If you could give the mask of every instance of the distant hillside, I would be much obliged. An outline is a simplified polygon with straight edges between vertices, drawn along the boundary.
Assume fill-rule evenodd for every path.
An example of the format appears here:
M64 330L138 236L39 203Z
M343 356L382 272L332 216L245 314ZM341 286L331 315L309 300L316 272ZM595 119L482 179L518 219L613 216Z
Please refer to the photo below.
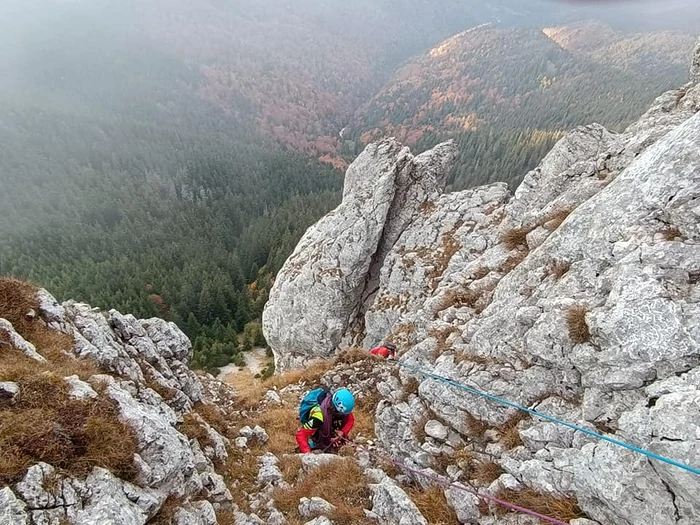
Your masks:
M460 157L454 176L454 187L459 188L496 180L504 180L514 183L536 164L566 130L587 122L597 122L619 131L636 118L655 96L686 78L694 41L689 35L674 33L623 36L604 26L595 26L582 39L583 25L553 30L479 28L456 35L403 66L369 104L357 113L354 127L347 131L346 154L351 155L365 144L384 136L394 136L421 151L448 137L456 137L460 144Z

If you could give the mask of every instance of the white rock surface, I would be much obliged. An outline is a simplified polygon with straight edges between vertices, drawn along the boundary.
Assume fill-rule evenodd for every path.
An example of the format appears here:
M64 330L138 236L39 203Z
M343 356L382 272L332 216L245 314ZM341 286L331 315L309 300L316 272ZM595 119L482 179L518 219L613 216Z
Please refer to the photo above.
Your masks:
M263 315L263 327L266 339L274 351L277 370L301 366L308 359L328 357L335 351L367 291L368 284L377 278L382 262L405 226L434 193L443 186L456 150L452 144L444 144L415 158L394 140L390 139L370 146L348 167L342 204L307 231L277 276Z
M331 513L335 510L335 507L327 501L319 497L315 497L307 498L305 497L300 499L298 510L300 515L304 518L312 518Z
M9 382L0 382L0 404L6 404L11 405L16 403L19 398L20 393L20 389L17 383L7 381Z
M19 334L14 329L14 328L10 322L4 319L0 318L0 332L3 336L3 341L8 341L11 346L24 353L28 357L36 361L42 362L46 362L45 358L39 354L33 344L28 342Z
M413 502L404 491L390 478L380 471L373 470L372 475L377 481L377 483L370 484L369 487L372 493L372 513L380 518L381 522L393 525L429 525Z
M29 519L26 510L26 503L16 497L12 490L8 486L0 490L0 525L24 525L29 523Z
M343 266L343 281L373 283L342 308L341 318L323 351L307 353L280 339L275 349L278 361L299 365L307 358L329 356L339 344L361 344L365 348L387 339L398 344L402 362L627 442L697 467L700 463L700 72L700 42L693 63L693 82L660 96L646 113L623 133L615 134L598 125L580 127L563 138L536 169L529 173L512 197L502 184L442 196L434 186L417 213L411 207L400 222L385 221L391 231L370 269ZM476 461L494 461L507 472L494 484L574 497L595 523L689 525L700 521L700 477L561 426L531 418L515 420L516 411L403 369L397 376L383 377L376 386L383 398L376 412L377 441L412 468L433 469L466 445ZM415 519L393 488L371 488L380 505L371 511L385 520ZM360 169L375 183L377 167L368 151L353 168L344 196L352 200ZM304 334L305 328L280 315L274 321L276 333L293 333L296 339L325 337L327 327ZM317 286L337 286L330 277L341 265L325 264L323 279L311 272L316 260L309 256L306 266L296 259L298 271L313 277ZM315 321L325 317L323 306L297 301L293 315ZM473 516L475 500L460 510L454 493L449 498L463 518L484 525L495 523L492 518ZM308 231L329 234L333 225L325 219ZM288 276L282 273L275 286L286 290ZM343 225L342 206L329 217ZM572 326L577 323L588 332L576 338ZM303 247L306 254L314 253L310 236ZM521 238L512 245L504 241L506 235ZM507 516L502 523L517 523L517 517Z

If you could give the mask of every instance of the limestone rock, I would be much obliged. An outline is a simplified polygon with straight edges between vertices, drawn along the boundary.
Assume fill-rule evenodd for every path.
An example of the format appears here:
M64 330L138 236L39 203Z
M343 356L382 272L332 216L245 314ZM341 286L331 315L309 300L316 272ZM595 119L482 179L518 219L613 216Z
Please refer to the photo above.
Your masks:
M92 387L87 383L79 379L77 375L65 377L64 379L69 386L71 399L85 400L88 399L95 399L99 396Z
M456 488L460 486L464 489L467 488L463 485L457 484L457 487L451 487L445 490L445 494L448 505L455 510L459 523L466 524L476 523L481 514L479 507L480 499L469 491Z
M0 382L0 407L2 404L6 404L10 405L15 404L19 397L20 389L18 384L13 382Z
M696 45L695 51L692 63L691 70L691 74L692 78L695 83L700 83L700 38Z
M312 518L331 513L335 510L335 507L324 499L316 497L307 498L305 497L300 499L299 506L298 505L299 514L304 518Z
M343 202L337 208L308 230L277 276L263 315L263 328L267 340L273 350L278 370L301 365L305 360L330 356L336 349L364 298L369 283L377 279L384 259L405 226L429 197L444 185L449 167L455 156L454 144L444 144L415 158L393 139L371 145L352 163L346 174Z
M403 490L390 478L381 472L375 472L375 476L380 478L379 482L374 484L370 484L369 487L372 493L372 513L380 518L382 523L394 525L429 525L413 502Z
M14 328L10 322L4 319L0 318L0 333L3 337L2 341L6 341L9 345L24 353L28 357L36 361L42 362L46 362L45 358L39 354L33 344L28 342L19 334L14 329Z
M442 424L438 421L434 420L430 420L425 424L424 429L426 434L431 437L437 440L441 441L445 441L449 434L449 429Z
M337 455L333 454L298 454L301 461L303 470L307 473L322 465L332 462L337 461L342 461L343 458Z
M274 485L280 483L283 479L282 473L278 466L279 459L273 454L268 452L259 459L260 467L257 478L259 484L272 484Z
M0 490L0 525L27 525L29 522L29 518L26 511L27 505L22 500L18 499L9 487L6 487Z

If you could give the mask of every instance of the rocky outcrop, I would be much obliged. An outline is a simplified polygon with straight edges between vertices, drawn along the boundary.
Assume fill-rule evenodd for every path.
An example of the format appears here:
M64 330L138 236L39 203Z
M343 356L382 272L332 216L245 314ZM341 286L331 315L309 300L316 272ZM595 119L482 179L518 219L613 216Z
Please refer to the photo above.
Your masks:
M449 142L415 158L393 139L368 147L348 169L343 199L340 206L307 231L279 273L263 315L263 325L266 338L274 352L278 370L301 365L305 359L329 357L336 349L352 321L356 317L367 297L372 296L377 285L378 274L386 256L398 237L422 207L430 206L430 199L444 186L447 174L455 155L455 147Z
M692 82L657 99L653 107L623 133L615 134L598 125L580 127L563 138L511 196L502 184L446 195L433 193L410 218L383 257L376 288L355 300L345 333L331 340L368 347L388 337L400 346L402 363L426 368L434 373L693 466L700 466L700 279L700 108L699 47L694 60ZM416 470L445 471L453 480L493 494L501 490L529 490L553 498L573 498L587 516L598 523L685 525L700 520L700 509L692 495L700 491L699 477L554 423L518 416L515 410L402 370L399 377L384 378L376 387L384 399L378 406L376 431L381 445ZM476 466L494 461L504 474L492 485L471 476ZM473 515L475 504L458 510L471 523L494 523L493 518ZM296 347L276 346L279 358L304 355ZM316 321L325 310L302 310L295 314ZM273 327L279 333L296 329L284 324ZM517 523L507 516L497 523ZM284 289L284 274L275 285Z
M75 347L65 346L63 355L88 357L105 372L82 380L76 375L63 377L70 400L87 403L107 397L117 411L119 420L131 430L135 439L135 452L130 470L136 472L129 483L105 468L95 467L85 476L75 475L43 462L31 466L20 481L0 490L0 523L15 525L34 523L72 523L81 524L110 523L128 525L144 524L160 512L166 501L178 501L177 507L170 508L175 524L216 524L215 510L231 507L232 497L222 477L215 469L215 464L223 464L227 458L227 441L193 412L193 407L204 400L200 379L187 366L193 354L189 340L174 324L158 319L142 320L114 311L104 313L87 305L73 302L60 304L44 289L38 292L38 320L51 331L59 331L71 336ZM28 357L47 366L47 374L51 374L51 364L14 330L4 319L0 326L10 344ZM23 384L3 381L0 404L22 402ZM184 417L195 418L207 439L188 437L179 430ZM56 400L46 399L48 405Z

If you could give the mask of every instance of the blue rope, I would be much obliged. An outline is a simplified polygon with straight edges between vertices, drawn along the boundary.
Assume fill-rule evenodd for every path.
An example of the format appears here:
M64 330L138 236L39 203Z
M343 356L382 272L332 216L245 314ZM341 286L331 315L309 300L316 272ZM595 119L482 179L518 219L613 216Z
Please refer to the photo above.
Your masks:
M680 468L695 474L700 475L700 469L687 465L633 445L624 442L598 433L565 421L560 420L554 417L487 393L481 391L447 378L426 371L418 367L397 361L396 362L399 366L413 371L428 377L476 395L528 413L532 415L567 427L591 436L625 448L644 455L648 457Z

